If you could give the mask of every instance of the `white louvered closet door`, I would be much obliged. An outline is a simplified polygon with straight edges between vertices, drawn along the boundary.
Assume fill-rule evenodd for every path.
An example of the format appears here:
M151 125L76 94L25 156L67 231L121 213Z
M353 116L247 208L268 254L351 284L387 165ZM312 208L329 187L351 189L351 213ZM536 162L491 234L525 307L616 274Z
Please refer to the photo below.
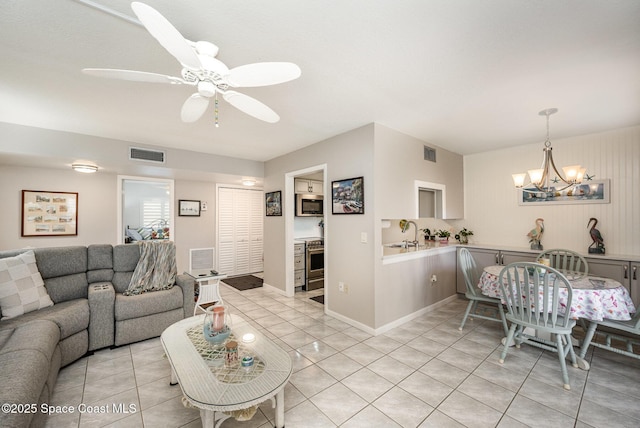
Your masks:
M259 190L251 190L220 187L218 191L218 264L220 272L229 275L238 275L259 272L263 270L262 256L263 252L263 192Z
M250 210L252 214L250 220L249 228L250 246L249 250L250 258L250 268L251 272L259 272L263 271L263 225L265 201L264 200L264 192L253 192L250 196Z

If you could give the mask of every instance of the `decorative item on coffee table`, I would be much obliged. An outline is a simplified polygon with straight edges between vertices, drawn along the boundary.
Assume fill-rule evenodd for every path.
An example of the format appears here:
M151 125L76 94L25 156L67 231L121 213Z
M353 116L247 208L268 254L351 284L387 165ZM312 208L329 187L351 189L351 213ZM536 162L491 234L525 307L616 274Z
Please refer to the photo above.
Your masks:
M226 306L217 304L206 308L205 313L203 329L204 338L215 347L221 346L231 333L231 317L228 315Z

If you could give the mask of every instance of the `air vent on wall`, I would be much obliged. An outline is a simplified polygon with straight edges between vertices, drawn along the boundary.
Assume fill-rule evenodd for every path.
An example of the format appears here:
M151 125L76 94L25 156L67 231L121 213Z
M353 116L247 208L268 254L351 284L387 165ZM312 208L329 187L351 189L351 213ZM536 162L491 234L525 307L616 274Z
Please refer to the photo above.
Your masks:
M165 162L165 151L160 151L130 147L130 160L140 160L150 162L161 163Z
M424 146L424 160L430 161L432 162L436 162L436 150L430 147L426 146Z

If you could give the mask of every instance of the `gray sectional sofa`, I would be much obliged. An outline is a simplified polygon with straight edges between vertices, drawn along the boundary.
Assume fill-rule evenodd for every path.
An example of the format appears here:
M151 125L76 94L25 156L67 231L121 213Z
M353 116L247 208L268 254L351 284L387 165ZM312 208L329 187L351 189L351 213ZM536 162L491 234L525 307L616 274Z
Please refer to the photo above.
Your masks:
M130 296L122 295L128 286L140 256L138 245L110 245L106 244L33 249L38 269L44 281L46 289L55 305L0 322L0 403L14 405L15 412L0 412L0 427L44 426L46 415L41 412L42 404L49 402L60 369L92 351L111 346L119 346L159 336L166 327L194 313L194 279L186 275L177 275L176 286L169 289ZM28 250L0 251L0 258L13 257Z

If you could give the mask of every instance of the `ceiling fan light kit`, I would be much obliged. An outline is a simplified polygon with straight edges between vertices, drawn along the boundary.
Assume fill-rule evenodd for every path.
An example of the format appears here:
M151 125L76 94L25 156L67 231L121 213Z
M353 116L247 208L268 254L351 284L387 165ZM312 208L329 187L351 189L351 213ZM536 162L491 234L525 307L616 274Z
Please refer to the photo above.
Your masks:
M295 64L287 62L265 62L244 65L230 69L221 61L216 59L219 49L215 44L205 41L192 42L185 39L175 27L157 11L144 3L134 2L130 6L146 30L182 65L181 78L153 73L129 70L88 68L81 70L86 74L94 76L140 82L180 84L195 86L198 90L184 102L181 112L181 119L185 122L195 122L203 116L209 105L210 99L214 98L215 109L214 113L215 125L218 126L218 94L237 109L260 120L270 123L277 123L280 118L276 112L261 102L249 96L229 89L229 88L256 87L275 85L297 79L301 74L300 68Z
M546 121L547 131L545 143L545 147L543 150L543 162L541 168L529 170L525 173L511 174L516 188L521 188L526 192L537 192L550 193L565 190L580 184L585 176L586 170L579 165L574 165L563 167L564 176L558 171L553 159L551 143L549 137L549 116L557 112L558 108L549 108L539 112L539 115L546 116ZM527 173L531 182L525 184ZM555 172L555 178L551 178L551 172ZM535 187L535 190L529 189L529 187Z

